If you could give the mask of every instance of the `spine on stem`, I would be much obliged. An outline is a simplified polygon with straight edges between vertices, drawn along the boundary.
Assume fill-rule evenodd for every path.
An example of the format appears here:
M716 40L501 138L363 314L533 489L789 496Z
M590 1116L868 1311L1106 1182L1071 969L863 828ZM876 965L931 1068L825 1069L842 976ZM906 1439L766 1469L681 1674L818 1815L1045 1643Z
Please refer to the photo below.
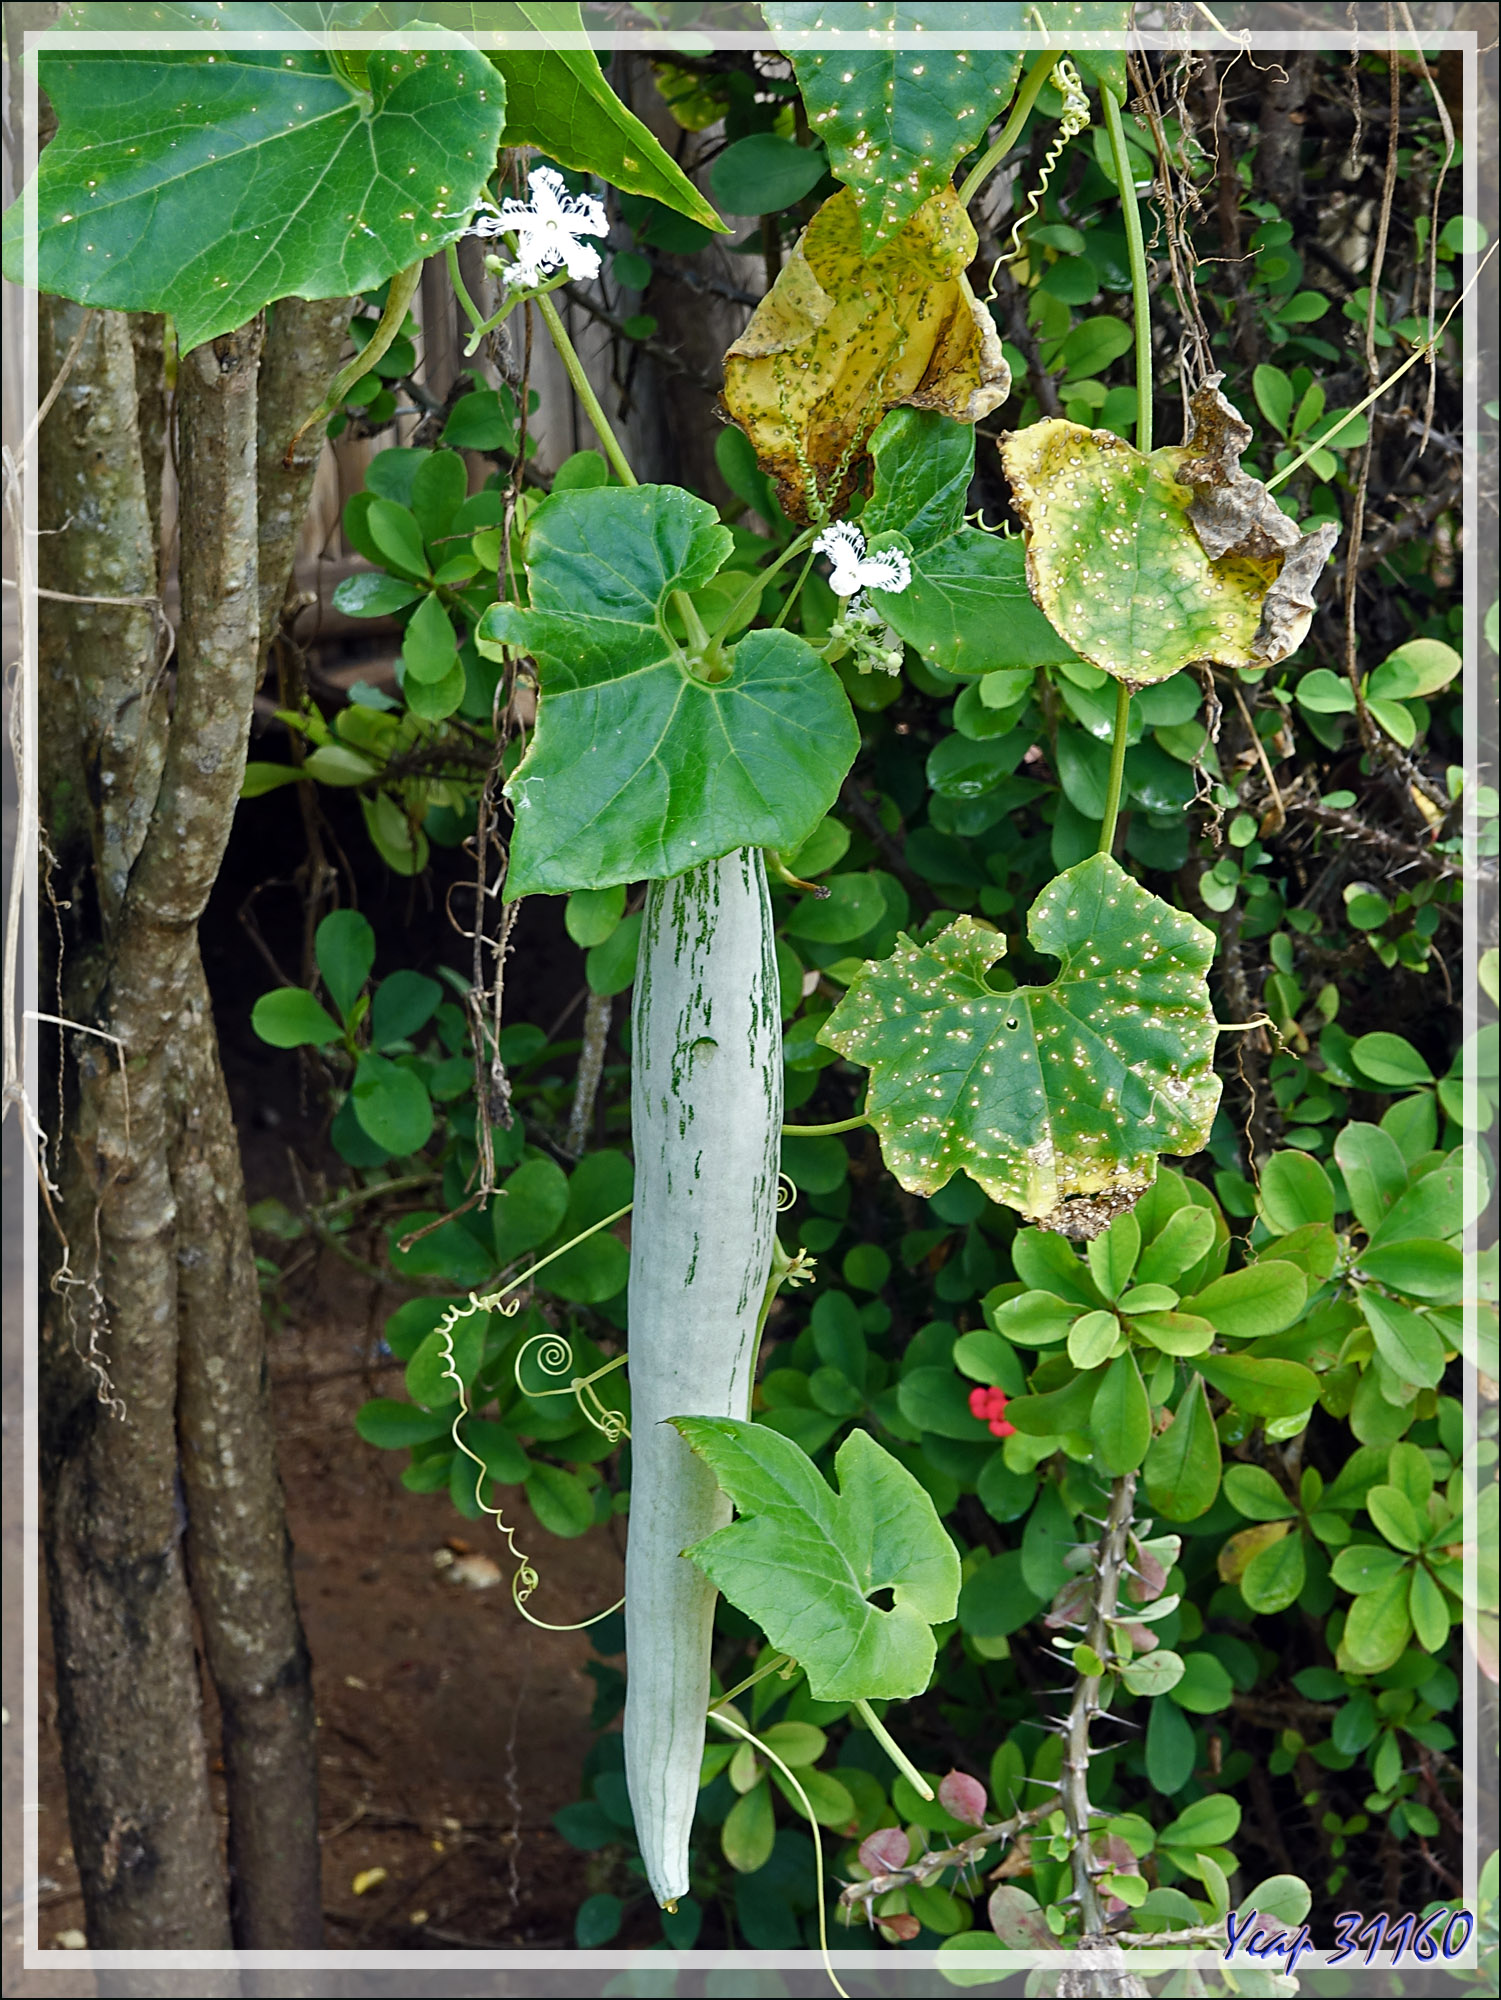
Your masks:
M772 1260L783 1103L779 999L769 895L760 850L743 849L650 888L641 936L634 998L632 1110L636 1189L629 1296L632 1480L626 1572L627 1688L624 1735L627 1782L649 1883L660 1904L671 1908L688 1890L689 1834L697 1801L709 1690L714 1589L682 1551L727 1523L731 1510L709 1471L665 1420L686 1414L747 1417L760 1314Z

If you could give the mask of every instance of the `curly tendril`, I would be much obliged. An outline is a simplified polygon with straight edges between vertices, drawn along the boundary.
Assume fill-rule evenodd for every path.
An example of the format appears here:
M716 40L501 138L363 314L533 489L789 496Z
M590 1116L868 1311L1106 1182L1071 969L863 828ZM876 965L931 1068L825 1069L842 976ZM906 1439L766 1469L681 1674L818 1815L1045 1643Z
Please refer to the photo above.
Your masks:
M776 1201L776 1209L779 1214L791 1208L798 1198L798 1191L794 1182L788 1174L782 1172L778 1174Z
M1053 174L1066 146L1090 124L1088 99L1078 72L1072 62L1064 55L1054 67L1051 80L1064 100L1064 110L1055 138L1043 162L1037 186L1031 193L1010 234L1010 249L997 259L991 270L987 298L994 298L996 273L1002 264L1013 264L1023 259L1027 253L1020 240L1020 231L1037 215Z
M534 1273L577 1242L618 1220L630 1210L628 1203L493 1292L470 1294L466 1301L448 1307L436 1329L443 1347L442 1379L454 1383L459 1407L450 1427L451 1442L475 1465L474 1501L479 1510L494 1520L516 1565L512 1580L512 1599L519 1613L540 1630L567 1631L587 1629L623 1607L624 1597L591 1618L563 1625L539 1619L526 1608L526 1602L538 1586L541 1578L529 1556L522 1550L501 1509L488 1504L483 1494L489 1467L460 1434L460 1425L472 1413L465 1382L456 1362L453 1332L460 1321L477 1313L495 1311L510 1319L521 1305L520 1289ZM585 1417L613 1440L627 1434L618 1414L607 1409L589 1387L596 1379L623 1363L624 1356L563 1389L540 1392L546 1394L588 1391L601 1416L597 1419L579 1398ZM568 1343L550 1332L537 1338L555 1344L551 1355L557 1366L542 1364L546 1373L563 1373L573 1364Z
M562 1336L551 1330L531 1337L517 1354L513 1370L517 1386L530 1401L571 1393L581 1413L587 1422L613 1444L631 1436L620 1411L604 1404L592 1384L626 1363L626 1355L618 1356L587 1376L571 1374L575 1365L571 1344ZM534 1346L537 1350L537 1365L544 1374L555 1377L570 1376L569 1381L561 1387L530 1390L522 1380L521 1372L523 1359Z

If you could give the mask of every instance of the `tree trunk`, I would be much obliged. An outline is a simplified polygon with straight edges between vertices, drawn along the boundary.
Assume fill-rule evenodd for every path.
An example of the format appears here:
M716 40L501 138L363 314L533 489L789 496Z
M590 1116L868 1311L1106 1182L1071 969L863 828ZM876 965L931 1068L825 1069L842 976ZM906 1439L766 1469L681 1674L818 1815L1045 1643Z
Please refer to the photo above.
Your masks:
M175 1476L176 1334L173 1205L166 1165L166 1110L158 1071L114 1001L92 1008L106 939L143 837L162 759L164 714L153 692L157 638L150 608L44 602L41 636L43 803L58 859L72 945L63 1010L125 1038L129 1081L109 1040L73 1036L78 1119L71 1143L56 1124L62 1215L71 1252L57 1257L42 1338L40 1420L47 1566L70 1821L92 1945L109 1949L222 1948L231 1941L216 1826L209 1795L190 1605L179 1548L182 1517ZM135 374L128 322L118 313L96 314L42 434L42 568L43 587L76 595L152 596L156 566L135 421ZM42 379L50 380L84 320L78 307L42 300Z

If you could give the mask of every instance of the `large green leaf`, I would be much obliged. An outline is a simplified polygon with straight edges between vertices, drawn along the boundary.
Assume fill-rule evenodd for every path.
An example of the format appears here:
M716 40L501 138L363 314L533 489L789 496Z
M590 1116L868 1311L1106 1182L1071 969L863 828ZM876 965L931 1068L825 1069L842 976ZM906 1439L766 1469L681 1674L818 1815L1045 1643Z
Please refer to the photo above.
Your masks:
M682 1417L673 1421L694 1451L704 1459L742 1517L687 1551L729 1600L760 1624L771 1643L800 1661L815 1699L908 1698L926 1691L937 1654L931 1626L956 1616L960 1581L959 1559L927 1494L914 1477L863 1431L851 1432L834 1460L841 1491L833 1493L809 1458L791 1440L764 1426L726 1418ZM871 1602L872 1594L889 1587L894 1601L889 1611Z
M588 47L491 47L488 56L506 81L504 141L506 147L534 146L559 165L594 174L623 191L648 196L714 231L728 228L660 144L608 85L595 54ZM582 36L585 30L579 6L571 0L471 0L463 5L448 0L398 0L362 11L362 25L397 27L417 22L455 28L467 34L548 33Z
M1144 456L1113 434L1050 418L1010 435L1003 444L1003 462L1027 531L1028 580L1040 608L1083 657L1133 688L1159 682L1193 662L1208 661L1228 668L1263 667L1287 657L1304 638L1313 612L1312 591L1338 532L1332 523L1301 536L1265 488L1239 471L1239 453L1252 434L1212 387L1193 397L1194 431L1189 442Z
M170 313L184 351L242 324L269 302L285 296L333 297L367 290L461 236L495 160L504 117L504 85L481 55L464 49L369 52L367 90L355 87L322 52L199 48L177 50L141 48L42 54L39 74L60 122L37 171L37 281L42 288L96 306ZM23 279L22 206L18 201L5 217L5 271Z
M891 959L866 966L817 1038L872 1069L868 1105L889 1168L910 1191L931 1195L962 1168L993 1197L1064 1233L1092 1236L1152 1184L1159 1153L1194 1153L1205 1143L1221 1091L1212 1066L1215 1029L1205 977L1213 952L1213 935L1194 919L1147 893L1109 857L1095 855L1054 879L1028 914L1028 937L1037 951L1059 957L1062 969L1049 985L996 992L985 975L1006 950L1004 938L965 915L924 947L902 936Z
M877 4L841 4L839 0L767 0L761 10L793 63L814 134L826 144L833 172L856 193L865 248L871 252L906 221L923 200L948 183L960 158L983 145L989 124L1006 110L1024 59L1019 49L893 47L880 39L893 32L1033 31L1041 28L1054 48L1067 46L1070 28L1124 29L1129 9L1124 0L1079 5L1077 0L986 0L986 4L955 4L955 0L877 0ZM830 30L849 38L842 46L828 47ZM1093 51L1096 66L1112 61L1105 51ZM803 46L817 35L824 47Z
M695 677L663 622L669 593L699 587L722 566L732 542L710 505L675 487L578 489L553 496L539 508L526 537L532 609L496 605L479 628L479 649L494 658L506 643L534 653L542 691L536 734L507 789L517 815L506 894L598 888L645 878L668 878L744 845L795 849L829 809L858 746L858 729L838 679L804 640L783 631L751 631L729 655L729 677L712 683Z
M953 674L980 675L1002 667L1030 668L1075 659L1075 653L1033 602L1025 574L1025 546L1021 536L1008 538L965 525L964 506L974 468L975 428L936 411L905 408L888 412L872 438L873 489L861 523L868 538L896 531L911 547L912 580L902 593L874 592L871 597L893 629L927 659Z
M971 4L969 0L906 4L885 0L876 5L790 4L788 0L765 0L762 12L792 60L814 134L825 142L834 174L852 188L859 206L862 243L868 254L895 233L927 198L947 184L960 157L983 144L988 123L1010 102L1023 59L1018 49L930 49L879 45L884 34L933 28L946 32L1024 25L1021 5ZM814 30L847 29L875 46L805 48L801 38Z

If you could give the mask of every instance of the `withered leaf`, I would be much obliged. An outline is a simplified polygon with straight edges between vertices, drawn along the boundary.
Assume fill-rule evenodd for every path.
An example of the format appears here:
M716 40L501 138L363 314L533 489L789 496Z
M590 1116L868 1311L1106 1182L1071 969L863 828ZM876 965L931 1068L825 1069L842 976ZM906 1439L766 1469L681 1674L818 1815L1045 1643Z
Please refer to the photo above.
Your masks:
M870 257L862 250L859 214L852 191L845 189L821 206L742 335L726 353L725 406L749 436L763 470L778 481L781 503L792 518L806 523L822 504L836 514L860 478L865 445L889 408L901 405L937 410L970 424L996 407L1009 394L1010 376L995 328L963 275L976 253L976 235L953 189L947 186L920 207L900 232Z

